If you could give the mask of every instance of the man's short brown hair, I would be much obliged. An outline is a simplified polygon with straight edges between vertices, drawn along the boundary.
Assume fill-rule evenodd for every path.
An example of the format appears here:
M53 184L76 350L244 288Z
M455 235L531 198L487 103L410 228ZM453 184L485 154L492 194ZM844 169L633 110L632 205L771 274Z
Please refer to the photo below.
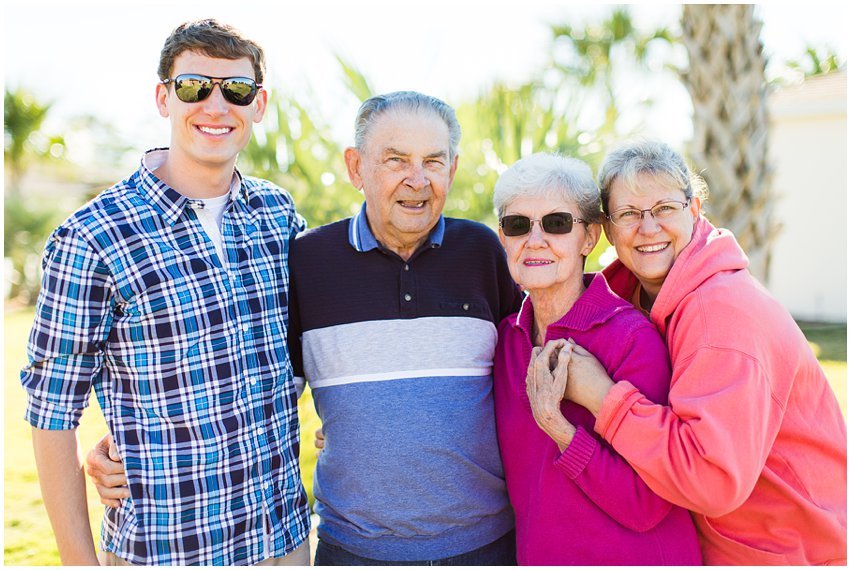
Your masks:
M161 52L158 73L161 80L169 79L176 58L185 51L194 51L210 57L230 60L248 58L253 64L256 83L263 83L265 68L265 57L261 47L245 37L234 27L221 23L213 18L183 23L175 28L167 39Z

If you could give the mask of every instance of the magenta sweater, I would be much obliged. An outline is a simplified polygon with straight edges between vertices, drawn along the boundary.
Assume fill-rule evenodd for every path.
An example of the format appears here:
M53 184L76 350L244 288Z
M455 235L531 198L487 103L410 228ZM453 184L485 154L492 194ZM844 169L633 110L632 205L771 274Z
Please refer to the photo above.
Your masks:
M594 415L570 401L562 404L562 413L577 429L575 437L564 453L535 423L525 390L525 377L532 350L533 307L527 297L519 313L505 318L499 326L499 339L495 357L494 390L498 439L510 498L516 517L518 563L522 565L685 565L702 563L695 529L688 511L657 497L637 475L627 462L594 432ZM570 337L595 355L613 378L628 378L648 399L666 404L670 378L667 350L654 326L628 303L613 293L600 273L585 275L586 290L568 313L547 329L546 340Z

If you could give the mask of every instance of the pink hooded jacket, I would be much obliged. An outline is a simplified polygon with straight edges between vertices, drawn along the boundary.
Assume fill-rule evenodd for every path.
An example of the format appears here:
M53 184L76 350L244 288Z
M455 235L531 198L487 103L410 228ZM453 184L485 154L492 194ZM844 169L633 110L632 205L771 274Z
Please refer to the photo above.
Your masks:
M791 316L747 271L748 260L729 230L717 229L701 216L689 245L679 254L653 306L650 317L665 339L670 353L673 373L668 407L648 401L626 378L616 378L596 421L595 430L616 449L659 496L693 511L705 564L726 565L761 565L846 564L846 426L836 399L815 356ZM629 300L639 282L618 260L604 271L613 291Z

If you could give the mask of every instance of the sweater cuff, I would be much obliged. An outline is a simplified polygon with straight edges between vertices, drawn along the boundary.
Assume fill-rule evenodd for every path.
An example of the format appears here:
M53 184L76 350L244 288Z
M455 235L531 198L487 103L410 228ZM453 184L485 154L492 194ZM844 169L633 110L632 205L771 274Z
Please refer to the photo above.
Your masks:
M590 461L598 445L597 440L580 426L576 428L575 434L571 442L562 454L556 459L555 463L556 467L570 479L574 479L580 475Z
M616 383L609 391L604 400L595 424L595 431L602 436L605 441L611 442L617 430L634 402L642 397L640 392L629 382L624 380Z

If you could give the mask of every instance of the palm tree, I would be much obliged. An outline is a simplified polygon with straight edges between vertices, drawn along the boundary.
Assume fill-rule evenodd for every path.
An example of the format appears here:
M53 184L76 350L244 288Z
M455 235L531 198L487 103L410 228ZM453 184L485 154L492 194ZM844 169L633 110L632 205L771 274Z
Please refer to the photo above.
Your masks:
M53 145L64 147L64 140L60 137L43 136L40 130L52 104L39 102L25 89L10 90L7 86L4 95L4 161L9 178L5 188L4 211L4 259L12 263L6 279L10 288L8 297L28 303L34 303L39 289L40 274L38 260L45 238L61 218L53 202L34 199L21 192L21 182L27 170L34 161L50 156ZM40 142L35 135L42 135Z
M293 197L298 211L307 221L310 228L350 216L356 211L363 198L349 183L343 160L343 148L331 137L330 128L325 122L296 101L293 96L273 92L270 98L264 123L254 130L254 135L239 157L240 167L243 171L272 181L289 191Z
M35 153L32 148L31 141L32 135L38 132L50 108L50 103L44 104L35 100L30 93L23 89L11 90L6 87L4 95L4 161L9 171L10 177L10 183L6 189L8 193L14 196L18 193L20 181L25 171L28 161Z
M611 144L619 137L615 130L615 123L620 116L622 103L616 79L624 62L635 64L638 69L647 71L648 56L652 44L659 43L671 45L675 38L665 26L648 32L635 27L629 7L615 7L610 15L597 24L593 23L580 28L565 24L552 26L554 43L552 67L562 74L563 83L578 83L578 87L603 107L605 121L600 127L600 135Z
M707 215L716 223L730 229L749 256L751 273L766 284L771 258L771 248L780 229L773 216L775 197L771 185L771 170L768 160L768 135L767 84L765 78L766 61L760 37L762 23L754 17L754 5L726 4L718 5L686 4L682 14L682 42L687 50L690 65L681 72L681 79L691 95L694 111L693 119L694 135L688 150L691 160L702 168L711 192L706 207Z
M452 191L447 199L446 212L450 215L469 218L496 226L492 202L492 191L499 174L522 157L534 152L547 151L579 156L585 148L577 142L581 134L577 126L575 101L560 97L558 91L545 88L539 81L534 80L518 85L496 82L481 92L476 99L458 105L457 115L463 131L460 150L461 158Z

